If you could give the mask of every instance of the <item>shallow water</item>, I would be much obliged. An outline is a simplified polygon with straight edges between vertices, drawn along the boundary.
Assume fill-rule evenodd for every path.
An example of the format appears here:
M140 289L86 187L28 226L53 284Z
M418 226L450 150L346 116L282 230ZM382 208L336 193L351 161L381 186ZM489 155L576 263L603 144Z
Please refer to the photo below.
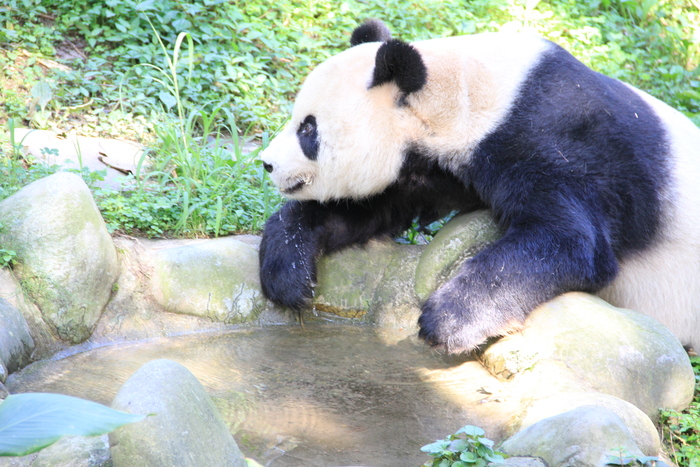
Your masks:
M189 335L101 347L61 358L39 362L10 377L6 385L11 392L58 392L109 404L122 383L145 362L165 357L183 364L203 383L229 425L239 446L246 455L272 467L295 466L418 466L429 459L419 450L422 445L444 437L467 423L485 427L488 437L497 438L501 435L495 423L504 407L490 400L483 387L492 388L500 385L475 360L443 356L414 338L391 344L373 328L333 324L301 327L268 327L260 329Z

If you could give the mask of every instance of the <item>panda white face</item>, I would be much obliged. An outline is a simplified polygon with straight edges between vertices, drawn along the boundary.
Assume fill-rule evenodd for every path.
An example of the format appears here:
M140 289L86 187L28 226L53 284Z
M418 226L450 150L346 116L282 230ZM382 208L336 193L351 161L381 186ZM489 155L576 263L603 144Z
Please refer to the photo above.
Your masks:
M402 164L404 148L416 132L416 119L395 105L401 91L391 83L371 88L375 59L380 43L365 43L347 50L319 65L307 78L297 98L290 122L262 154L263 163L283 195L293 199L326 201L332 199L363 198L382 191L396 179Z
M429 157L435 158L443 168L456 173L468 160L476 144L500 124L514 99L520 82L548 46L546 42L534 37L513 38L505 35L483 34L426 41L410 44L392 40L359 44L327 60L309 74L297 98L290 122L262 154L262 160L284 196L300 200L362 199L381 192L397 180L407 148L418 147Z

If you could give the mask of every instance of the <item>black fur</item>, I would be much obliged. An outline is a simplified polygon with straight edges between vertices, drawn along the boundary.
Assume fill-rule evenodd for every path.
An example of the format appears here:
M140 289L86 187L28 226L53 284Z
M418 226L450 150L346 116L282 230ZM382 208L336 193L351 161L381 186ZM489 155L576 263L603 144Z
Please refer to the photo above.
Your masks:
M391 33L387 26L382 21L374 19L368 19L361 25L354 30L351 36L350 43L352 47L363 43L374 42L386 42L392 38Z
M427 70L419 52L410 44L394 39L384 43L378 50L375 61L375 67L372 81L370 88L390 82L394 82L402 92L404 97L409 94L418 91L424 86L427 81Z
M435 161L422 157L416 150L408 151L398 180L382 193L359 202L351 200L332 201L324 204L313 201L288 201L279 212L272 215L266 224L260 249L261 281L263 293L273 301L298 311L307 307L312 296L311 284L316 282L316 260L320 255L334 252L350 245L361 245L373 238L385 236L396 236L411 226L413 220L419 218L421 225L427 225L455 210L473 210L483 206L477 197L453 175L440 169Z
M312 115L308 115L301 123L297 131L297 137L302 151L307 158L311 160L317 160L319 146L317 124L316 118Z
M317 256L382 235L394 235L407 228L416 216L427 222L453 209L468 211L484 205L490 208L505 235L465 263L457 276L442 286L425 302L419 322L421 335L428 343L458 352L470 350L521 321L538 305L568 291L596 292L616 278L619 260L652 246L661 224L660 196L669 185L669 148L663 128L655 113L638 95L621 83L592 71L553 43L525 80L506 120L481 142L459 170L449 174L434 163L441 155L422 154L419 145L408 151L399 179L382 193L361 202L342 200L323 205L315 202L289 202L267 222L260 253L263 290L268 298L298 310L308 305ZM394 79L412 66L390 66L387 51L376 62L386 64L378 80ZM285 241L296 233L300 248ZM402 87L403 91L416 88L415 84Z
M444 285L425 302L419 322L421 335L427 342L457 350L467 350L521 322L536 306L568 291L596 292L616 278L619 259L650 246L660 226L660 194L668 182L668 149L660 122L648 105L625 85L590 70L557 45L551 50L532 71L522 86L521 92L505 122L482 142L458 175L465 184L469 184L491 208L505 235L465 264L459 275Z

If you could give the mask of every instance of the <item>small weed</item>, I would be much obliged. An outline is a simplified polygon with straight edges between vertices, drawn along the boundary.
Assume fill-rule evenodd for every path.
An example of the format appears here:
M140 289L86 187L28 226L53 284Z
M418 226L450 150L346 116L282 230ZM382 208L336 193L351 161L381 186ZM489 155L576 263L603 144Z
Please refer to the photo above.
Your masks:
M3 248L0 248L0 268L10 267L15 262L17 255L16 251Z
M439 230L459 212L455 211L443 218L424 226L420 224L418 219L414 220L411 227L400 236L394 239L398 244L407 244L418 245L430 243Z
M674 463L681 467L700 467L700 356L692 356L691 361L695 374L696 382L694 399L690 406L682 412L667 410L661 411L661 434L666 448Z
M421 450L435 459L425 463L422 467L485 467L490 463L503 464L505 454L493 450L494 442L484 437L485 431L479 427L467 425L458 430L455 434L450 435L443 439L422 447Z
M631 454L626 448L621 447L613 450L613 453L607 455L608 459L605 465L614 466L618 466L622 467L627 466L654 467L659 460L659 458L654 456L636 456Z

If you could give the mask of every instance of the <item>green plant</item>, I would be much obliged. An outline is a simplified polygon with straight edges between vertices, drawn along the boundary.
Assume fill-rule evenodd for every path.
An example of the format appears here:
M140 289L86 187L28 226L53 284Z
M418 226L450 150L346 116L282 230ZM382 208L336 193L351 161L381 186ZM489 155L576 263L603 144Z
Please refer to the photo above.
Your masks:
M209 112L190 103L182 94L182 89L189 86L194 62L193 42L188 34L179 33L171 56L154 26L153 31L166 58L166 69L152 65L147 66L159 71L162 77L155 79L163 87L160 98L164 106L175 109L178 116L165 119L154 126L158 141L151 152L153 164L149 170L144 170L142 158L132 179L128 180L136 188L126 192L99 190L95 194L109 228L153 236L177 235L200 236L217 236L230 233L258 231L265 220L280 203L280 198L272 188L257 153L267 145L267 135L263 133L260 147L247 154L243 152L243 139L239 137L234 115L229 109L219 106L209 107ZM187 79L180 76L181 47L187 38L186 61Z
M16 251L3 248L0 248L0 268L8 267L14 264L17 255Z
M412 40L507 29L533 31L564 46L592 68L635 85L684 112L700 125L700 6L697 0L553 0L549 1L515 0L366 0L318 0L301 6L293 0L265 1L123 0L6 0L0 11L0 125L11 118L18 124L62 130L77 126L82 134L106 134L140 140L152 146L157 165L133 178L141 195L126 194L112 205L117 210L106 214L114 230L130 230L116 221L121 217L135 223L138 210L166 217L155 221L149 235L212 235L259 229L281 200L253 155L236 156L236 169L223 143L241 133L259 140L267 133L273 134L285 119L301 81L316 64L347 47L350 32L362 18L375 17L385 20L397 38ZM50 173L50 169L10 156L14 149L0 153L0 199L41 173ZM406 242L420 242L430 239L414 229L405 234ZM160 195L174 204L169 208L156 208ZM64 66L44 66L48 57ZM9 148L4 135L0 133L0 147ZM222 182L228 172L237 183ZM177 57L163 51L184 49Z
M425 463L424 467L484 467L490 463L503 463L505 454L493 450L494 442L484 437L484 430L475 426L468 425L461 428L454 434L448 436L442 440L424 446L420 449L435 459Z
M58 394L34 393L12 394L0 403L0 456L23 456L40 450L52 444L65 435L96 436L108 433L126 424L143 420L146 415L137 415L120 412L94 402Z
M695 374L696 382L694 400L688 408L681 412L666 410L661 411L661 433L666 449L674 462L680 467L700 467L700 356L692 356L691 361Z
M654 467L659 460L659 458L655 456L637 456L633 455L624 447L613 449L612 453L607 455L608 460L605 465L618 466L622 467L627 466Z

